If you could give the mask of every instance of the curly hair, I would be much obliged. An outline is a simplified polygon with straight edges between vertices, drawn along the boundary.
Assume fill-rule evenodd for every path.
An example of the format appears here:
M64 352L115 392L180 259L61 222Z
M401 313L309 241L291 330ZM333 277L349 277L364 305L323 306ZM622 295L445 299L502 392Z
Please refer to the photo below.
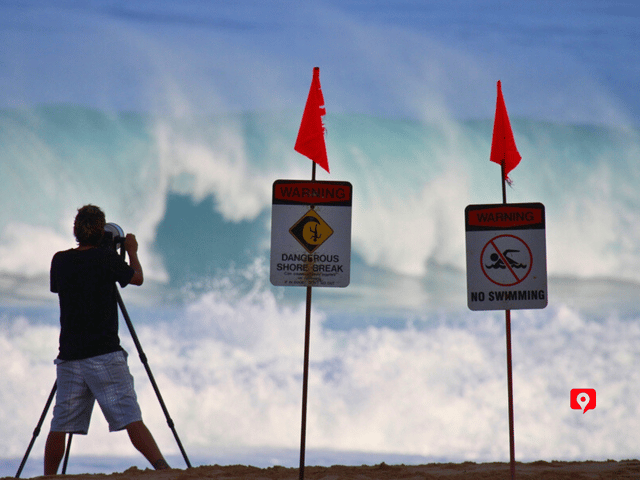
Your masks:
M92 205L85 205L79 209L74 222L74 235L79 245L84 246L98 246L104 234L104 229L106 222L105 214L99 207Z

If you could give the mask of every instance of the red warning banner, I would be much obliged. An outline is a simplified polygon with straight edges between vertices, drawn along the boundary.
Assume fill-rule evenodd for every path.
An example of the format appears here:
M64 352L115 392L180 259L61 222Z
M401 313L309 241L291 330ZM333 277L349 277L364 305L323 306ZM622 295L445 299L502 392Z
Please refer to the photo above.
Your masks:
M510 229L517 228L544 228L544 206L539 203L531 203L527 204L505 204L483 205L471 205L466 208L466 230L474 230Z
M348 182L312 181L278 180L273 184L273 204L294 204L348 206L352 206L352 185Z

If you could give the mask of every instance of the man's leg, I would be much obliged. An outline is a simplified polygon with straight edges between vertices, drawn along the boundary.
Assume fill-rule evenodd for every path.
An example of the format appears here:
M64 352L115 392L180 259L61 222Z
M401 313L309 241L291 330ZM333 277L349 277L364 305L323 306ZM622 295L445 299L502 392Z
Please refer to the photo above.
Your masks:
M169 468L151 434L143 422L141 413L134 387L134 381L127 364L127 356L124 350L91 358L86 360L87 370L85 379L96 398L109 424L110 431L118 431L126 428L133 446L157 469Z
M135 448L142 453L145 458L149 461L156 470L170 468L161 453L153 437L143 421L137 421L125 426L130 438L130 439Z
M53 409L53 417L50 432L45 445L44 470L44 475L55 475L65 452L66 431L78 434L86 434L88 430L94 403L94 398L83 379L78 369L78 361L70 361L57 363L57 384L56 403Z
M59 432L51 431L48 436L45 447L44 466L44 475L56 475L61 461L64 455L65 449L65 440L66 436L65 432Z

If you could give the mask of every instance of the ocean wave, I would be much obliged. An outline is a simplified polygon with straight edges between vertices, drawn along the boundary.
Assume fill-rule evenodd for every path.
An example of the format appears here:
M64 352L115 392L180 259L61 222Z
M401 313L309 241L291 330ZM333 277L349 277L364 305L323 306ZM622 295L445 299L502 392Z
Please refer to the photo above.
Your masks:
M7 110L0 112L0 134L3 144L0 172L8 182L0 197L5 207L0 214L0 270L8 274L45 275L51 255L66 244L72 245L70 229L75 209L85 203L101 204L110 220L139 235L149 278L166 283L177 275L168 252L191 248L192 254L181 267L197 271L204 265L227 267L219 258L221 249L232 261L263 255L268 249L268 220L272 182L280 178L310 178L310 162L292 150L297 124L288 114L251 113L185 120L129 114L114 115L82 107L48 106L27 111ZM489 162L491 121L471 121L440 125L359 115L329 115L327 141L333 175L354 185L352 249L367 265L410 276L425 276L431 263L464 271L464 209L467 204L501 203L499 168ZM589 278L606 277L640 281L640 222L636 184L640 176L636 160L640 150L638 132L591 125L562 125L514 118L513 127L523 161L512 174L515 186L507 191L509 202L541 201L547 208L548 274Z

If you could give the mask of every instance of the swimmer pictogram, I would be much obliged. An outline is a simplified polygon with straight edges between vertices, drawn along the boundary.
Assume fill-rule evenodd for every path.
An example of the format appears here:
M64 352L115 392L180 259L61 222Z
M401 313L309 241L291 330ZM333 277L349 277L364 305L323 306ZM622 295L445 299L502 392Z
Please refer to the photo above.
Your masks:
M485 244L480 257L481 267L484 274L490 281L499 286L513 286L522 282L530 274L533 261L533 256L531 250L525 241L515 235L503 234L492 238Z
M520 269L528 267L526 265L519 263L508 255L520 252L520 250L514 249L508 249L502 252L502 256L496 253L492 253L490 256L491 261L495 263L489 265L485 265L485 268L489 269L494 268L506 269L507 265L503 259L507 261L511 268Z

